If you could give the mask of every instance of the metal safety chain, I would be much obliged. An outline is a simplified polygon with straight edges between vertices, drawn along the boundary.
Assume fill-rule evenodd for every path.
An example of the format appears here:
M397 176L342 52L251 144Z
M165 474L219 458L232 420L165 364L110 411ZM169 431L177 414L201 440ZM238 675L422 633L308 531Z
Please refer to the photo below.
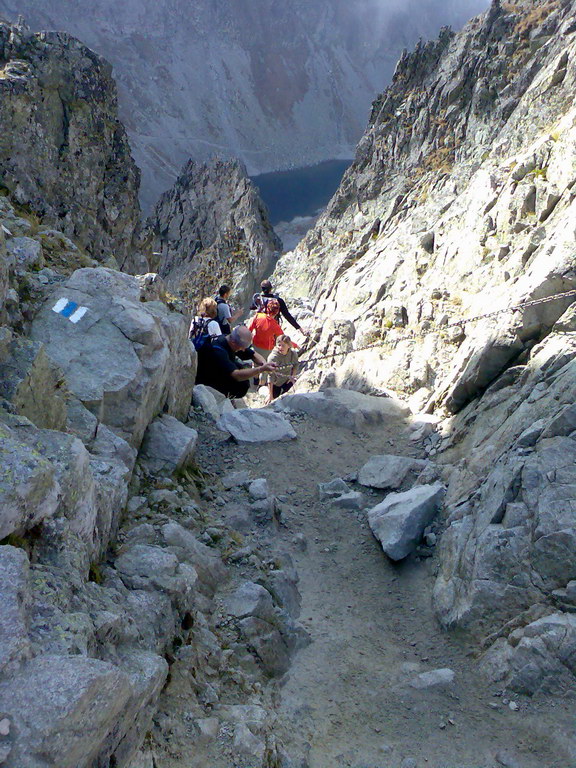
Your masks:
M576 298L576 289L539 299L529 300L506 308L462 319L442 326L438 326L419 331L409 331L402 337L389 342L385 339L347 351L335 352L300 361L302 365L308 366L320 361L339 356L344 356L392 344L396 346L402 342L445 331L451 328L460 327L468 323L475 322L531 307L571 297ZM294 367L286 365L278 366L276 370Z

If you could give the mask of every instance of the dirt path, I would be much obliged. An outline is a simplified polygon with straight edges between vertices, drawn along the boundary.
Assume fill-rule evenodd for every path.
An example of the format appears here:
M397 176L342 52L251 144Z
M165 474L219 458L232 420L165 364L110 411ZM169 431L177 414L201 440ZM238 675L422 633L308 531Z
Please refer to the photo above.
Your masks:
M215 476L238 469L249 469L253 477L266 477L273 493L286 503L285 524L274 533L274 544L290 553L299 572L302 601L301 621L313 641L296 655L291 668L281 682L276 731L297 768L541 768L575 768L558 745L557 734L573 729L573 701L512 697L516 711L510 709L508 700L495 685L488 686L477 672L475 643L440 630L430 607L437 557L421 560L410 558L398 566L389 562L369 530L365 512L341 511L318 501L318 483L356 472L371 455L385 453L419 456L418 446L408 440L406 424L398 423L357 433L301 417L295 423L298 440L242 447L224 439L214 427L202 436L202 441L215 441L206 449L200 448L199 457ZM408 684L419 672L448 667L456 673L453 685L417 690ZM383 498L383 493L366 491L368 508Z
M477 674L470 644L440 630L430 607L436 558L393 565L384 555L367 526L365 513L340 511L318 501L317 484L356 471L371 454L391 452L417 456L417 450L398 426L357 433L303 419L297 423L298 441L240 448L227 445L224 451L230 461L236 451L257 476L266 476L273 492L291 503L279 539L292 555L298 568L303 601L301 619L313 642L298 653L281 689L278 732L290 755L298 755L312 768L397 768L414 766L436 768L479 768L505 765L511 768L569 768L549 738L558 725L569 726L572 704L515 698L520 710L512 711L499 694L497 686L489 687ZM408 683L417 673L449 666L457 675L450 687L415 690ZM368 493L369 507L383 496ZM303 552L296 542L303 537L307 545Z

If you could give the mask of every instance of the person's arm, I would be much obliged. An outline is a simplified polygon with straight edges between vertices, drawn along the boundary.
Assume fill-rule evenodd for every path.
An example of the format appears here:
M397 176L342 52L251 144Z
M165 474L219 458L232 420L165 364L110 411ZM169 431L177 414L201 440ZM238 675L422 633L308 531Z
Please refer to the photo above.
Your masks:
M289 311L285 302L283 298L277 297L280 305L280 310L282 315L294 328L303 332L301 327Z
M269 377L268 386L268 396L265 404L268 404L272 402L274 398L273 386L274 386L270 378Z
M255 377L263 373L275 370L276 365L272 363L265 363L256 367L241 368L237 369L230 373L230 376L236 381L244 381Z
M267 362L264 357L255 351L254 352L253 360L259 365L263 365Z

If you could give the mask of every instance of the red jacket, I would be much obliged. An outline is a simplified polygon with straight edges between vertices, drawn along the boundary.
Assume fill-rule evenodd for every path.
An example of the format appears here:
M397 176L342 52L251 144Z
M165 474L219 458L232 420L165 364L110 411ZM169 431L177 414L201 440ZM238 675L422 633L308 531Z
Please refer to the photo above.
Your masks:
M269 315L262 313L257 313L252 319L248 327L254 333L253 340L254 346L258 347L265 350L270 350L274 349L276 337L284 333L281 327L275 319Z

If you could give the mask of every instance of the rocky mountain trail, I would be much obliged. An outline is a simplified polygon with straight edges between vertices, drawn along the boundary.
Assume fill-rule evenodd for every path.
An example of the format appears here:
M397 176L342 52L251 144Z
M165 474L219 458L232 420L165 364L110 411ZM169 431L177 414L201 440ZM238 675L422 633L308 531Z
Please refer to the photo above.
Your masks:
M260 704L268 713L267 727L247 721L254 749L251 756L234 749L226 712L226 695L209 709L213 737L192 737L154 730L155 765L171 768L182 765L270 765L261 748L274 735L284 765L323 768L330 766L454 766L460 768L514 764L525 768L566 765L562 742L570 727L571 698L551 704L544 696L529 697L508 692L480 675L474 654L480 651L472 638L444 632L435 619L430 596L438 564L434 546L423 545L397 565L386 558L368 526L367 512L386 496L386 491L359 486L354 478L363 465L387 445L399 455L422 461L422 443L411 440L414 430L403 420L351 432L349 428L317 421L311 414L293 413L288 416L299 436L294 442L236 443L215 427L213 420L196 412L191 421L200 433L198 461L210 488L203 492L217 509L221 524L237 526L243 537L237 554L232 555L234 575L223 604L234 594L234 584L250 582L267 585L257 568L258 553L266 553L264 563L281 556L297 576L299 597L295 597L295 614L309 636L275 683L258 676ZM254 509L262 491L275 495L275 513L247 522L246 507ZM185 720L181 682L169 685L163 699L166 712L176 706ZM342 492L360 487L365 500L360 509L346 509L334 503ZM443 525L441 517L433 526L441 538ZM407 477L403 490L415 481Z

